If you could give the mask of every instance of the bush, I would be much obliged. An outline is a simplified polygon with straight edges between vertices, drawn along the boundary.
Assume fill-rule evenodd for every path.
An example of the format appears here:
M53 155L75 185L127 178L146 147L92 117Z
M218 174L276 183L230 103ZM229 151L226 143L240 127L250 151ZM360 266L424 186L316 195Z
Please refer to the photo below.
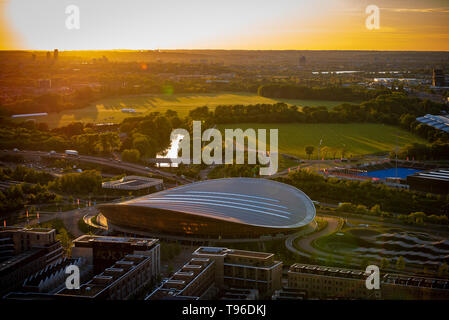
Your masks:
M123 161L137 163L140 161L141 155L138 149L124 149L121 155Z

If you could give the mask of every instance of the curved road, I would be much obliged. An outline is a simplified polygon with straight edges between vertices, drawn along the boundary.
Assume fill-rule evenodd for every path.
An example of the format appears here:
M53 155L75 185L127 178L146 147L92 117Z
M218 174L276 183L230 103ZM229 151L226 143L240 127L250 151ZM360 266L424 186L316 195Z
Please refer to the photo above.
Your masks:
M79 230L78 225L78 221L84 216L93 210L92 206L91 208L86 208L76 209L68 211L58 212L44 212L40 211L40 217L38 220L37 218L29 220L28 222L21 222L16 225L23 226L46 222L50 220L56 219L60 219L63 221L64 225L69 232L76 238L84 234L83 232Z
M317 239L321 237L332 233L338 231L339 224L339 220L338 218L328 217L321 217L319 218L323 219L327 221L327 223L326 227L322 230L318 232L312 233L309 237L305 237L299 240L298 243L299 247L305 250L306 252L311 253L318 253L316 254L323 253L312 246L312 242L316 239Z
M332 233L338 230L339 224L339 218L330 217L326 216L321 218L326 220L327 224L325 228L319 232L311 233L308 237L307 235L301 238L298 242L298 245L305 251L301 251L295 248L293 244L296 239L301 235L297 233L291 236L286 240L285 244L288 250L294 253L302 256L309 257L311 253L322 254L324 253L316 249L311 245L314 240L325 235Z

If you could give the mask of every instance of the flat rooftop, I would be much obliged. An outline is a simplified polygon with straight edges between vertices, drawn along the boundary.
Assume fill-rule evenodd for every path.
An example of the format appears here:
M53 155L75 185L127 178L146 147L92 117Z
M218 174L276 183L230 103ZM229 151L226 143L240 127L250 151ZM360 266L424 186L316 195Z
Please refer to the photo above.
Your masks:
M204 216L216 219L262 227L283 228L297 228L308 224L315 218L315 208L310 198L300 190L292 186L271 180L250 178L226 178L198 182L162 191L117 204L115 206L129 206L153 208L184 213L199 216Z
M55 229L45 228L34 228L14 227L0 227L0 232L20 232L33 233L46 234L50 233Z
M411 177L418 178L433 180L444 182L449 182L449 169L437 169L439 170L434 170L419 172L412 175Z
M31 249L13 256L10 258L1 262L0 263L0 273L11 268L16 268L22 263L27 263L33 261L31 260L35 260L41 250L42 249L33 248Z
M250 258L263 259L268 259L274 256L274 254L270 253L250 251L234 249L230 249L221 247L199 247L199 248L195 250L194 254L213 255L222 255L237 256Z
M428 288L446 290L449 292L449 280L442 279L426 278L410 276L400 275L386 274L382 279L382 283L387 283L400 285L417 287L422 288Z
M115 244L119 244L127 243L131 245L146 246L151 246L159 241L158 239L145 238L123 237L111 237L107 236L87 235L83 235L72 241L74 244L80 246L88 246L93 243Z
M159 179L150 178L141 176L126 176L121 179L112 181L102 182L102 188L114 189L131 190L137 190L149 188L154 186L158 186L163 184L163 180Z
M105 291L124 276L128 274L128 272L133 271L135 267L150 258L142 255L127 255L123 258L115 262L113 266L105 269L102 273L96 275L89 281L81 285L79 289L71 289L63 288L55 294L61 296L84 297L94 298ZM120 268L125 264L129 265L129 268Z
M329 267L325 266L313 265L298 263L296 263L290 266L289 272L298 273L314 274L315 275L335 277L346 278L358 279L365 280L366 276L365 271L349 269L337 267Z

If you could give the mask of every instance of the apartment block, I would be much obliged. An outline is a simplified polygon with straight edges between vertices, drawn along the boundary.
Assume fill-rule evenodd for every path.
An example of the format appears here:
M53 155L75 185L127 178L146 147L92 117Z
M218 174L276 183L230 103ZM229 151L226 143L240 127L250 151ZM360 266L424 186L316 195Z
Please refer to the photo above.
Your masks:
M340 268L303 264L297 263L290 267L288 274L288 287L294 289L299 289L307 291L308 299L332 299L336 298L351 299L379 299L381 296L380 290L367 290L365 282L368 275L363 271Z
M213 260L206 258L193 258L187 263L169 279L147 297L146 300L186 299L192 300L207 299L213 299L217 292L217 288L215 286L215 263Z
M63 257L64 252L60 242L56 240L56 233L54 229L36 228L31 229L16 227L4 227L0 229L0 293L5 293L21 286L24 280L31 275L51 264L55 263Z
M389 274L380 275L380 288L370 290L366 288L366 280L369 274L364 271L297 263L290 267L288 274L288 287L294 289L307 291L307 299L372 299L395 300L426 300L449 299L449 280L437 279L413 276L409 275Z

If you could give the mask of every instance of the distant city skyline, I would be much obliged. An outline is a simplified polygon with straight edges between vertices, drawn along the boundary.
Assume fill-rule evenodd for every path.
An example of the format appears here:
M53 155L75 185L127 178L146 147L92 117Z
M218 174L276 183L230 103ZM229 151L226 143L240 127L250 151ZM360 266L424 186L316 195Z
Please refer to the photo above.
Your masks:
M377 0L325 0L305 1L295 0L261 1L251 0L243 1L231 0L224 2L200 0L189 1L173 0L129 0L125 1L89 0L0 0L0 50L24 49L29 50L50 50L57 48L64 50L155 49L216 49L321 50L390 50L449 51L449 3L444 0L421 1L417 0ZM80 10L80 30L68 30L65 23L68 15L65 11L68 5L76 5ZM376 5L380 10L380 29L368 30L365 24L368 14L364 11L368 5Z

